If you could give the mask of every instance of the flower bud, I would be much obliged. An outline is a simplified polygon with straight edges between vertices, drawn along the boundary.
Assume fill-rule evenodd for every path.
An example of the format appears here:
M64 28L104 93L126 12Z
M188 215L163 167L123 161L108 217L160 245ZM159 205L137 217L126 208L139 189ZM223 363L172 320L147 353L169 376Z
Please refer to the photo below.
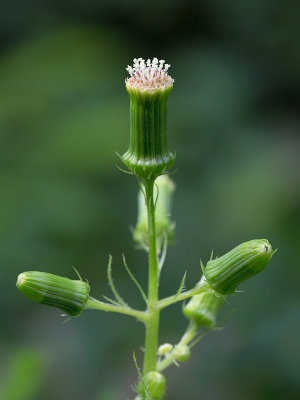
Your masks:
M164 65L164 60L158 61L157 57L152 60L148 59L146 63L142 58L134 59L133 67L128 66L127 70L131 76L126 81L126 88L130 98L130 142L128 151L122 157L123 162L134 174L142 178L157 177L170 168L175 159L174 154L168 149L166 129L167 111L167 103L168 97L173 87L174 80L167 73L169 67L168 63Z
M224 295L233 294L239 284L262 271L268 264L274 252L268 240L264 239L258 240L258 239L242 243L221 257L214 260L210 260L207 264L204 270L205 277L210 286L217 292Z
M154 187L154 199L156 200L155 207L156 235L158 252L163 242L165 237L169 243L173 241L175 229L175 223L170 220L171 209L172 205L173 195L175 191L175 184L166 174L156 179ZM143 246L148 246L148 220L147 209L143 192L140 189L138 196L138 219L134 234L134 240Z
M73 280L48 273L35 271L29 271L20 274L18 277L16 286L22 293L32 300L36 302L61 309L67 314L71 316L76 316L80 314L85 307L85 305L89 297L89 293L90 289L88 284L81 280Z
M166 382L166 378L160 373L156 371L152 371L150 372L144 376L143 380L144 381L139 383L138 389L138 393L143 395L144 393L145 395L145 389L146 387L148 393L151 397L154 400L162 400L165 393Z
M173 348L173 345L169 343L165 343L165 344L160 345L158 349L158 355L163 356L171 352Z
M216 324L216 318L219 311L224 301L221 297L216 296L213 292L205 292L198 295L193 296L187 305L184 305L183 312L186 318L194 322L199 326L214 327Z
M191 352L189 346L185 344L178 344L174 347L173 354L175 359L180 362L183 362L189 359Z

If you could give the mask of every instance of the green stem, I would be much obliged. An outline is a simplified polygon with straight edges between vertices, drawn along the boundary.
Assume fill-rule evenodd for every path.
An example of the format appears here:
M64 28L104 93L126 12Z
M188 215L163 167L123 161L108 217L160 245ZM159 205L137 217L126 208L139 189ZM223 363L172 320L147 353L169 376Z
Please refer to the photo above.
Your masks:
M197 324L192 321L191 321L188 326L186 330L179 343L182 344L188 345L194 338L197 333L199 326L197 326Z
M143 182L145 190L145 196L148 215L148 229L149 251L148 287L148 297L147 320L145 324L146 329L145 348L145 352L143 370L144 375L151 371L155 371L156 367L156 360L158 343L159 323L158 293L159 279L158 263L156 249L155 213L155 208L153 194L154 180L149 178L144 180Z
M93 309L100 310L108 312L114 312L131 316L136 318L143 322L147 321L147 315L144 311L140 311L124 306L119 306L100 301L91 297L89 297L85 307L87 309Z
M185 292L168 297L163 299L159 301L158 306L159 310L160 310L179 301L189 298L195 295L200 294L206 291L211 289L207 282L205 282L197 285L192 289Z

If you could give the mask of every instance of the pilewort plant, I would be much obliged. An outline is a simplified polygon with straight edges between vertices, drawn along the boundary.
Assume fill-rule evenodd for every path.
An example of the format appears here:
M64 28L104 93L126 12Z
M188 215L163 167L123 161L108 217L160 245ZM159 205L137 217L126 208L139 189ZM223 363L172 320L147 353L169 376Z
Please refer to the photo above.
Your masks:
M130 139L128 151L120 157L130 173L136 177L140 188L138 196L138 217L133 238L148 255L148 290L143 289L128 266L124 256L123 261L129 276L137 287L145 303L145 310L134 309L122 299L112 279L111 256L109 259L107 271L108 280L114 296L115 300L100 301L90 296L90 286L81 279L73 280L43 272L31 271L21 273L18 277L17 288L28 297L39 303L59 308L71 317L80 315L84 309L90 309L114 312L127 315L141 321L145 327L145 337L143 365L139 366L134 355L134 361L137 371L137 381L134 386L136 393L135 400L163 400L166 395L166 379L162 372L171 365L179 365L190 357L192 347L203 335L216 327L218 314L226 296L234 294L238 286L244 281L262 271L268 264L274 252L267 239L255 239L240 244L221 257L209 260L205 266L201 264L203 275L192 289L185 291L185 275L176 293L166 298L159 299L159 279L166 256L167 248L174 236L175 225L170 216L175 185L168 175L175 160L175 154L169 150L167 140L167 106L168 98L173 88L174 81L168 73L169 65L163 60L154 59L145 61L141 58L134 60L133 66L127 68L129 76L126 80L126 88L130 98ZM183 306L183 312L188 321L187 328L177 344L159 344L159 332L160 312L165 308L186 299L190 300Z

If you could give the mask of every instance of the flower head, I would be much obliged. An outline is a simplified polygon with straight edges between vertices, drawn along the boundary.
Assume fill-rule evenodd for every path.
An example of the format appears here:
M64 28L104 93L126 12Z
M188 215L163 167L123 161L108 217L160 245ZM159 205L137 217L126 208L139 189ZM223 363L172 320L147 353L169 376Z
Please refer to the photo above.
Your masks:
M142 58L133 59L133 66L126 67L130 77L126 79L126 88L130 98L130 141L128 151L121 157L123 162L132 173L142 179L155 179L159 176L167 172L173 164L176 156L169 150L167 142L167 105L168 97L172 90L174 81L168 74L169 65L163 60L158 60L157 58L149 59L145 62Z
M125 80L127 89L133 89L141 91L147 91L164 90L173 86L174 81L168 74L169 64L165 64L165 60L158 60L155 56L152 61L149 59L145 62L144 58L135 58L133 61L133 66L128 66L126 69L131 76Z

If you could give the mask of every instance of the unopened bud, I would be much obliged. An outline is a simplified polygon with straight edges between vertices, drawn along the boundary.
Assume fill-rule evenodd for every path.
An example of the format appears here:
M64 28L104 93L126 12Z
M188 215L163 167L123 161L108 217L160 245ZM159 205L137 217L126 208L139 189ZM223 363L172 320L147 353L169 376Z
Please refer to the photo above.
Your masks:
M234 293L239 284L262 271L268 264L274 252L268 240L264 239L258 240L258 239L242 243L221 257L214 260L210 260L207 264L204 270L205 277L212 289L221 294L226 295Z
M158 349L158 355L163 356L171 352L173 348L173 345L169 343L165 343L165 344L160 345Z
M19 275L17 281L17 288L25 295L32 300L36 302L61 309L67 314L71 316L76 316L80 314L85 307L85 305L89 297L89 293L90 289L88 284L81 280L73 280L44 272L32 271L24 272Z
M173 354L175 359L180 362L183 362L189 359L191 352L189 346L185 344L179 344L174 347Z
M183 312L186 318L194 322L199 326L215 327L217 315L224 301L221 297L216 296L213 292L205 292L198 295L193 296L191 300L183 307Z
M157 249L159 251L164 240L167 239L169 243L173 241L175 229L175 223L170 220L172 205L173 195L175 191L175 183L166 175L158 177L155 182L154 189L155 210L156 230ZM140 189L138 196L138 219L134 234L134 240L143 246L148 246L148 222L147 209L143 192Z
M151 397L151 399L156 400L162 400L164 396L165 392L166 382L166 378L160 373L156 371L151 371L143 377L143 382L140 382L139 386L138 387L138 393L141 395L141 399L145 399L142 396L145 395L145 390L146 388L147 392ZM146 400L149 397L145 397Z
M174 155L169 149L167 143L166 123L167 115L167 105L168 97L173 87L174 80L168 75L169 64L164 64L164 60L159 61L155 58L146 62L141 58L134 60L133 66L128 66L127 70L130 76L126 81L126 88L130 97L130 142L128 151L122 157L123 162L134 174L141 178L147 178L159 176L171 167L175 159Z

